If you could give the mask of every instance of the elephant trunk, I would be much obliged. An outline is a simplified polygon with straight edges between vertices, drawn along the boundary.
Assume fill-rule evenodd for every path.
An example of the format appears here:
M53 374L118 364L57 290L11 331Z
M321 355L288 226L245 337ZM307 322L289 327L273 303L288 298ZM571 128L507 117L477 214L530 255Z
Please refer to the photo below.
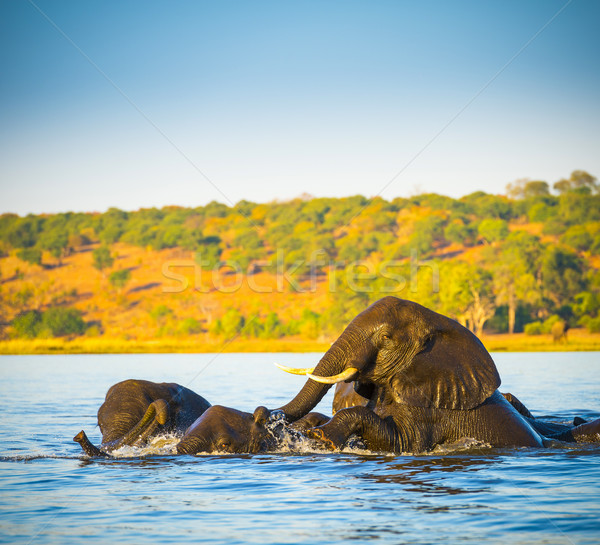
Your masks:
M206 438L191 434L186 436L177 444L176 448L177 454L189 454L191 455L202 452L211 452L215 449L211 446L211 441Z
M163 399L158 399L150 404L141 420L127 433L122 438L107 445L111 451L126 445L132 445L139 441L144 441L155 432L159 425L164 425L167 421L169 417L169 404Z
M324 355L312 373L313 376L328 377L340 374L346 369L352 367L363 368L367 343L361 330L350 324ZM293 422L309 413L320 402L332 385L321 383L309 378L299 393L288 403L279 409L284 412L288 419Z
M83 430L81 430L72 440L80 444L83 450L88 456L93 457L106 457L107 455L102 451L92 444Z

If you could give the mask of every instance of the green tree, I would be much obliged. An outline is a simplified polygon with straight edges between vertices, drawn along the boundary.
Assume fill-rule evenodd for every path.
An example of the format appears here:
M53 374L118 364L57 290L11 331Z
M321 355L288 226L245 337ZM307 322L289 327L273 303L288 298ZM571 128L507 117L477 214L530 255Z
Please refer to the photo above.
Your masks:
M222 334L228 339L232 339L240 334L245 324L245 317L236 309L229 309L220 320L220 329Z
M319 336L320 332L320 315L309 309L305 308L302 313L301 318L298 325L298 330L302 337L311 339L315 339Z
M464 205L463 213L475 214L478 218L497 218L507 220L515 216L513 202L502 196L491 195L482 191L478 191L459 199L459 203Z
M557 229L556 233L563 233L570 225L580 225L587 222L600 221L600 195L594 195L582 194L575 192L568 192L561 195L558 200L558 207L556 219L562 224L563 228L559 232Z
M510 234L504 242L495 250L487 256L487 261L493 263L493 284L497 305L507 305L508 332L511 334L515 331L516 313L520 304L535 306L541 302L541 290L538 282L540 267L540 258L543 248L538 237L522 231L517 231Z
M185 318L179 325L178 329L178 333L185 336L193 335L201 333L202 329L201 325L199 321L193 318Z
M17 252L17 257L23 261L27 262L32 264L41 265L42 261L42 253L40 250L32 248L27 248Z
M36 310L20 313L12 320L12 326L17 337L34 338L39 334L42 322L42 313Z
M429 193L425 194L421 194L411 198L410 202L420 207L427 207L433 210L447 210L451 208L453 199L452 198L434 193Z
M527 215L530 222L545 222L556 217L558 209L557 204L557 200L553 202L536 202L530 206L527 212Z
M43 218L30 215L24 218L16 218L16 220L11 223L5 236L6 241L14 248L31 248L36 244L39 233L41 231L43 223Z
M227 217L229 211L229 207L224 204L220 203L216 201L212 201L203 208L204 214L206 218L222 218Z
M254 338L260 338L263 334L264 329L262 320L257 319L253 319L255 320L250 320L245 324L244 329L244 333L247 337Z
M233 242L235 246L241 247L245 250L260 250L263 246L263 242L257 232L253 229L244 229L236 233Z
M591 247L594 241L592 236L585 225L573 225L560 237L560 242L565 245L580 251L588 251Z
M241 200L234 206L234 210L240 214L245 218L249 218L251 216L253 209L257 207L257 204L246 200Z
M106 246L101 246L94 250L92 254L93 260L93 266L98 270L104 274L103 270L112 266L114 262L114 258L111 256L110 249Z
M101 242L108 245L117 242L121 237L123 233L123 229L120 225L116 224L109 224L99 233L98 237Z
M218 264L221 256L222 250L220 246L221 240L218 236L210 236L202 239L195 254L195 261L203 267L210 269L214 269Z
M499 264L494 270L493 276L494 290L496 297L496 301L498 305L507 304L508 333L512 335L515 331L516 314L519 303L526 303L535 304L539 302L540 298L540 292L534 276L528 269L525 261L521 256L515 255L512 251L508 250L501 253Z
M67 232L63 226L54 226L54 227L44 231L39 237L38 246L43 249L49 251L52 256L59 260L60 260L67 254L69 237Z
M446 242L444 238L444 228L446 223L445 219L437 215L429 215L422 219L418 220L414 223L414 229L409 241L407 250L416 250L419 254L426 255L430 254L433 250Z
M109 276L109 281L113 287L117 288L121 292L125 286L129 281L131 277L131 271L128 269L121 269L111 273Z
M546 251L542 259L541 268L541 274L543 281L543 288L545 296L559 309L561 306L570 305L577 294L586 290L586 282L584 274L584 263L582 259L578 257L576 253L571 250L565 249L558 247L549 247Z
M188 243L186 239L188 235L188 233L182 225L170 225L165 227L158 232L152 247L158 250L165 248L173 248Z
M267 339L273 339L282 337L284 334L284 326L275 312L270 312L267 316L264 321L263 329L261 337Z
M357 278L354 267L350 266L342 270L334 271L335 275L332 280L333 286L330 297L330 301L322 317L322 322L329 333L339 335L352 319L369 305L372 289L370 280Z
M439 296L442 313L455 317L460 323L468 327L477 335L481 332L487 320L493 316L495 311L495 304L493 299L492 282L491 274L480 267L461 261L445 263L440 271L440 289Z
M56 337L62 336L81 335L85 332L86 325L82 317L82 312L74 308L58 307L53 307L43 313L41 327L42 330L49 330L52 335Z
M511 198L518 199L524 199L547 196L550 194L550 189L548 183L544 181L533 181L526 179L521 179L507 185L507 193Z
M588 194L597 193L599 188L596 178L585 171L581 170L574 170L568 179L562 179L555 183L553 187L558 192L562 194L570 192L578 192L584 194Z
M579 293L575 296L572 308L575 315L580 320L585 317L592 317L598 314L600 307L600 294L593 293L589 291Z
M456 219L447 225L444 231L444 236L448 241L467 246L472 246L475 244L477 236L477 229L474 228L472 224L466 223L460 219Z
M125 230L125 227L129 217L128 213L116 208L111 208L101 216L101 223L97 231L99 239L103 244L108 245L112 244L118 241Z
M82 233L76 233L68 235L68 251L76 251L78 248L89 245L91 243L90 239L86 234Z
M509 233L508 225L506 221L501 219L483 219L479 225L478 230L479 234L486 242L490 243L499 242L505 239Z
M163 321L167 317L173 316L173 310L163 304L161 304L153 308L149 313L151 317L154 321L159 322Z
M525 186L524 190L524 194L525 198L539 197L548 196L550 193L550 189L548 183L544 181L529 181Z
M233 248L229 255L229 261L234 263L241 270L245 272L248 271L249 267L252 262L266 257L263 241L259 236L255 229L249 229L245 228L237 233L233 240ZM218 260L218 254L216 257Z
M155 306L152 310L149 311L150 316L154 321L158 327L156 333L158 336L173 335L178 328L180 334L184 334L180 327L175 326L174 313L170 308L163 304Z
M338 253L338 260L346 264L358 262L367 257L369 252L368 248L361 248L357 243L357 237L346 236L337 241Z

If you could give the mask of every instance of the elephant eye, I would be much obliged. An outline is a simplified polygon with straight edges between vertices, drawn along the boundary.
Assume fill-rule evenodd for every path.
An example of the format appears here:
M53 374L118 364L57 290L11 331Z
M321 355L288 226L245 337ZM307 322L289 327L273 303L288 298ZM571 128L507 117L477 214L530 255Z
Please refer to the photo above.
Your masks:
M424 340L423 346L423 350L427 350L431 349L434 343L434 337L431 335Z

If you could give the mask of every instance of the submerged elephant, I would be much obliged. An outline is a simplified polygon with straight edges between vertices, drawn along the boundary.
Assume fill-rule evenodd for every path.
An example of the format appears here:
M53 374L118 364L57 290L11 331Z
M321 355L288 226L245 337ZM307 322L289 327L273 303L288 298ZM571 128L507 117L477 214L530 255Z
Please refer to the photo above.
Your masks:
M357 406L341 409L326 423L311 431L313 437L324 442L331 448L341 448L352 435L360 435L368 449L398 453L426 451L439 444L451 443L465 437L474 438L495 447L516 446L543 447L545 438L499 393L500 378L492 358L476 336L457 322L415 303L389 296L377 301L354 319L326 353L316 367L306 373L309 379L294 399L281 408L290 421L297 420L312 410L333 384L348 381L357 381L356 392L369 400L366 406ZM594 436L600 429L600 420L571 429L572 437Z
M253 453L264 452L276 449L278 445L278 438L271 431L268 424L272 414L264 407L258 407L253 414L222 406L216 404L205 411L190 427L177 445L177 454L194 454L202 452L247 453ZM290 427L298 433L320 425L328 421L328 417L319 413L311 412L293 423Z
M177 449L178 454L194 454L202 452L249 453L255 453L268 451L276 449L278 445L277 437L269 432L269 423L272 413L262 406L258 407L253 414L218 405L214 405L210 408L192 424L178 444ZM333 415L342 408L354 406L368 401L354 391L354 383L340 383L336 386L336 390L332 406ZM328 422L330 417L317 412L311 412L290 424L292 430L302 433Z
M105 400L98 411L98 422L102 436L102 446L98 448L91 444L83 430L74 438L89 456L101 456L124 445L132 445L138 442L142 442L157 434L167 432L182 433L201 415L211 406L208 401L191 390L175 383L156 383L144 380L129 379L114 385L108 390Z

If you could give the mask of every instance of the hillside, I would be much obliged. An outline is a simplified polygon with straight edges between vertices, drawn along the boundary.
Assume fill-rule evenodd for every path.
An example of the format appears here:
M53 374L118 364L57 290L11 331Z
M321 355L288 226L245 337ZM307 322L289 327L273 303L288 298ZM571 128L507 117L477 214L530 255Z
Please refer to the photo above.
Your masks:
M102 346L123 346L126 351L161 345L186 350L220 350L233 340L240 349L320 349L327 345L353 316L379 297L390 294L416 301L457 319L481 335L527 332L531 345L534 333L545 337L558 319L594 334L600 329L600 197L594 177L576 170L569 179L554 184L555 196L545 182L521 182L510 189L510 197L477 193L458 199L431 194L390 201L357 197L337 199L300 198L289 202L262 204L242 202L231 208L216 202L200 208L169 207L128 212L115 209L99 213L18 217L11 214L0 215L1 351L18 351L25 341L47 349L65 349L52 339L86 340L91 351L102 351Z

